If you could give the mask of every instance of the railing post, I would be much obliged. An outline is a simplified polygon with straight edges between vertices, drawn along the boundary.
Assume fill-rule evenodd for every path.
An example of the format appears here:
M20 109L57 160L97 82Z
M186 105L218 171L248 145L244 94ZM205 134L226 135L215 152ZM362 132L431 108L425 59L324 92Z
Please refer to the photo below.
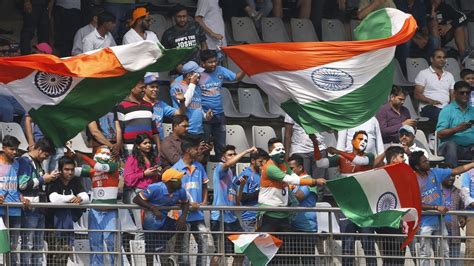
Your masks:
M224 215L224 210L220 210L220 221L221 240L219 244L220 248L220 249L222 252L222 256L220 265L226 265L226 260L225 241L225 227L224 220L225 222Z
M117 265L123 265L122 260L122 251L121 246L122 240L121 235L122 237L121 224L119 214L119 209L117 209L116 230L116 235L115 240L116 238L115 245L115 250L118 252Z
M445 253L444 255L445 249L444 251L445 244L448 245L448 243L445 243L444 234L444 230L443 230L446 226L446 224L444 222L444 215L440 215L439 217L440 221L440 229L441 236L440 241L441 245L439 245L439 249L442 251L437 254L440 254L441 260L441 265L445 265ZM431 241L432 245L433 245L434 241ZM435 263L436 265L436 262Z
M331 264L329 260L332 258L333 258L334 244L334 238L332 224L332 212L330 211L328 211L328 218L329 226L328 224L329 231L328 252L328 256L327 258L326 256L324 261L327 263L324 265L329 265Z

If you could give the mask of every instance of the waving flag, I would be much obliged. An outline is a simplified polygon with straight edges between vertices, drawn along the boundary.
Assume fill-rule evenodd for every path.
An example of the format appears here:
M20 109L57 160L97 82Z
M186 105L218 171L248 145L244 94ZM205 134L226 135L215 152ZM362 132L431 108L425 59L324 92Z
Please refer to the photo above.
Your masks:
M5 253L10 252L10 242L8 234L8 231L5 225L2 217L0 217L0 253Z
M42 54L25 56L0 58L0 93L13 95L30 115L39 126L44 134L52 139L56 146L61 146L86 127L88 123L111 111L114 105L122 100L130 91L139 79L143 78L145 71L152 71L158 72L171 70L192 51L188 49L172 50L164 50L151 41L143 41L126 45L106 48L67 58L59 58L55 56Z
M230 235L228 238L234 243L234 247L235 253L244 253L248 258L254 266L263 266L268 264L275 255L283 242L279 239L267 233L262 233L258 234L252 234Z
M395 51L395 46L410 40L416 30L416 22L413 17L396 9L386 8L372 13L364 19L355 31L354 36L359 41L339 42L317 42L256 44L223 47L224 52L246 73L296 121L308 134L333 129L340 130L354 127L373 117L380 106L385 103L392 86L393 76L393 68L392 61Z
M419 222L421 218L421 197L416 176L411 167L404 163L387 166L383 168L360 173L347 177L328 181L327 185L345 216L360 227L386 227L399 228L401 220L407 222L409 226L408 236L402 246L403 247L409 244L413 239Z

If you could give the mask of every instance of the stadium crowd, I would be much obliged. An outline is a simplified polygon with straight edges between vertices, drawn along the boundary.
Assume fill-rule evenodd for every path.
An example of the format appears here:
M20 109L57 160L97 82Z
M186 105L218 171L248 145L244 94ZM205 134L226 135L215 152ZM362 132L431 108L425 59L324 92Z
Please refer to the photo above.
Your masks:
M467 16L441 0L383 0L295 1L297 17L313 19L317 34L321 37L321 21L324 9L345 22L352 18L362 19L374 10L385 7L398 8L413 15L420 27L411 41L397 48L397 57L401 63L408 57L418 56L427 58L431 65L416 75L414 93L421 115L429 118L428 126L440 141L437 153L445 157L443 169L430 166L431 151L417 145L417 129L423 123L412 117L404 103L409 94L406 89L394 85L387 102L373 118L357 127L337 132L337 148L327 145L323 134L308 135L290 116L285 115L283 139L271 138L267 147L254 147L241 151L226 140L226 120L221 93L223 82L240 82L246 75L242 72L235 73L221 65L223 55L219 48L227 44L224 22L234 16L248 15L258 24L262 16L283 16L283 7L288 1L269 0L255 1L198 1L194 19L190 21L188 8L179 4L169 9L175 25L166 30L160 39L150 28L150 13L145 7L132 5L135 1L107 1L102 5L87 6L81 14L81 1L24 0L24 21L19 48L7 43L1 43L3 56L34 53L56 54L60 56L70 56L102 48L146 40L159 42L166 48L199 47L170 73L171 104L160 98L160 75L148 72L131 90L129 95L106 115L88 124L86 132L94 156L74 153L68 146L55 147L12 96L0 96L0 122L21 121L28 144L26 153L19 152L20 141L14 136L3 136L0 158L0 202L22 202L25 208L0 208L0 213L12 228L53 229L71 229L84 213L79 209L67 208L46 210L29 207L32 202L46 202L70 204L101 203L105 204L134 203L142 208L130 211L139 232L133 235L136 240L145 240L147 253L161 253L176 231L209 232L224 230L235 232L318 232L316 212L301 212L296 215L283 211L262 212L246 211L239 216L233 211L211 211L209 227L200 206L291 206L314 207L317 202L330 199L324 190L329 168L337 167L341 176L398 163L408 163L417 175L424 210L438 211L443 217L442 224L438 215L422 216L419 233L421 263L428 266L434 241L428 235L460 236L460 228L466 227L466 236L474 236L474 217L456 217L449 214L450 210L474 209L474 164L472 160L474 142L472 88L474 84L474 70L464 68L460 74L462 79L456 82L452 74L445 70L447 52L440 47L454 39L457 52L448 51L461 61L470 56L470 49L465 47ZM42 230L20 231L11 230L11 246L14 251L21 242L21 250L40 251L46 238L50 250L71 250L75 233L58 232L49 238ZM118 210L88 209L88 228L95 230L116 230ZM340 214L339 224L343 233L405 234L404 223L398 228L361 228ZM385 265L403 265L405 251L399 249L401 238L393 238L378 244L382 256L400 256L383 259ZM114 251L117 234L110 232L90 231L88 235L92 252ZM308 234L301 243L293 243L283 235L282 253L292 244L300 244L300 254L314 254L314 246L323 254L316 237ZM446 258L460 256L460 242L456 239L445 240L440 245ZM13 259L12 264L41 265L42 253L26 253ZM190 234L177 234L174 248L179 252L189 251ZM113 265L116 258L111 255L91 254L92 265L102 265L107 261ZM356 237L344 237L342 243L343 255L353 255ZM193 234L200 254L210 252L208 243L202 234ZM375 255L374 241L361 239L366 255ZM465 257L474 258L474 239L467 239ZM54 50L49 43L49 19L54 18ZM174 216L159 207L180 205L181 212ZM235 165L244 159L251 164L240 173L235 172ZM209 161L219 161L211 177L207 175L206 166ZM172 121L172 133L164 138L163 121ZM300 261L305 265L316 265L316 257L306 257ZM226 253L233 253L233 243L226 239L224 245ZM61 263L67 263L67 257L53 254L51 259ZM249 264L241 257L234 257L234 265ZM355 258L343 257L343 265L352 265ZM82 14L87 14L88 24L81 28ZM31 47L31 40L36 31L39 42ZM186 265L190 261L185 256L175 260ZM454 186L455 178L460 174L461 188ZM213 235L214 247L220 247L218 235ZM367 264L376 265L376 258L366 258ZM210 262L218 265L220 257L214 256ZM153 257L147 256L147 264L153 264ZM213 189L211 194L207 186L211 181ZM198 258L197 265L205 263Z

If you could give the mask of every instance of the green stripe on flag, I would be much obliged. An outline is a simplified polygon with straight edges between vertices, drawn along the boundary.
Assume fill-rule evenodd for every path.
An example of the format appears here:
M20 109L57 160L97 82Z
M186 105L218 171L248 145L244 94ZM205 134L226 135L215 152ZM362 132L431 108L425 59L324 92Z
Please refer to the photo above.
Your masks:
M351 176L327 181L327 185L344 215L357 225L361 227L386 227L399 228L401 219L408 211L389 210L377 213L373 213L367 198L359 182L353 177Z
M292 100L292 99L281 104L282 109L294 119L296 123L302 126L308 134L330 130L341 130L358 126L373 117L381 106L386 102L392 87L393 73L393 62L392 62L368 82L358 89L343 96L330 101L319 101L303 104L299 104ZM363 102L370 103L369 105L362 105Z
M254 242L252 242L244 249L244 253L248 258L252 264L254 266L266 266L269 261L269 259L266 254L263 253Z
M383 38L387 38L392 36L392 27L391 20L387 13L385 9L380 9L369 14L358 26L354 31L354 40L371 40Z
M0 253L5 253L10 252L10 242L9 240L8 231L4 229L2 230L0 230Z
M114 106L125 98L136 84L143 77L146 72L160 72L169 71L173 69L187 57L194 49L171 49L162 51L163 55L159 58L157 62L140 71L134 72L130 72L122 76L110 78L84 78L58 105L45 105L36 110L30 110L30 114L35 122L38 124L44 135L49 137L54 143L56 147L62 147L66 141L71 139L87 127L88 123L99 118L112 110Z

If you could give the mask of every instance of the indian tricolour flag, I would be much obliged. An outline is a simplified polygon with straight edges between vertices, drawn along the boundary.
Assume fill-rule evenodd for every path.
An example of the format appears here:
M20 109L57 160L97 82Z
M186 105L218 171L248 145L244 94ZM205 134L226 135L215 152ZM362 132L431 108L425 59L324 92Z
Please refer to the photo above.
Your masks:
M86 127L88 123L111 111L114 105L121 101L144 75L145 71L152 71L159 72L171 70L193 50L187 49L179 49L165 50L159 44L148 41L143 41L125 45L106 48L67 58L59 58L53 55L46 55L42 54L25 56L0 58L0 93L13 95L30 115L39 126L44 134L52 139L56 146L61 146Z
M249 234L231 235L227 237L234 243L234 249L235 253L241 253L245 254L254 266L263 266L268 264L277 252L279 248L282 244L281 240L267 233L262 233L258 234L257 233L253 234Z
M399 228L402 221L408 222L409 227L408 236L403 245L406 246L412 240L421 217L421 197L416 176L411 167L404 163L383 167L382 168L365 172L358 173L351 176L328 181L327 185L345 216L360 227L386 227Z
M381 105L386 102L393 83L393 61L396 45L409 41L416 31L417 24L413 17L396 9L386 8L372 13L363 20L354 32L355 41L333 42L279 43L231 46L223 48L224 52L231 57L240 68L261 88L281 106L284 111L288 114L309 133L319 132L334 129L338 130L354 127L366 121L373 116Z
M0 217L0 253L5 253L10 252L10 243L8 233L8 231L5 225L2 217Z

